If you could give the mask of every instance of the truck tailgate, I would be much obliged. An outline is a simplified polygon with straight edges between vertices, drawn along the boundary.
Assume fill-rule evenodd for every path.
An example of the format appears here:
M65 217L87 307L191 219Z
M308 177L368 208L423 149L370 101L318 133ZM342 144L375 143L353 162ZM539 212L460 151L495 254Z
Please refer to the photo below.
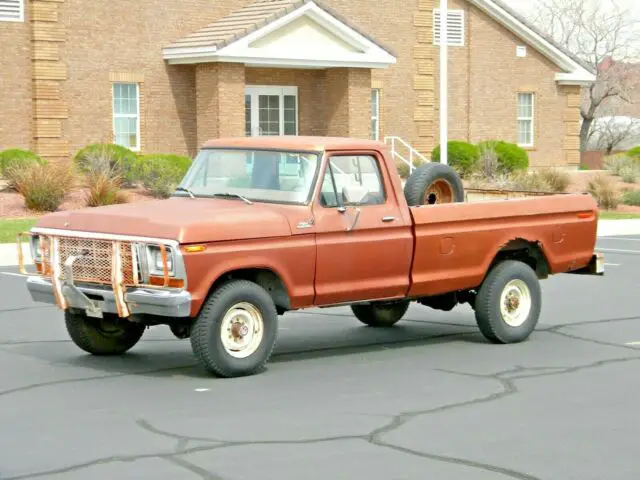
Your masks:
M415 251L412 267L410 296L430 295L477 287L482 281L491 263L500 250L510 243L526 241L537 245L545 256L552 274L572 271L586 266L593 256L597 234L598 207L593 198L585 194L561 194L539 197L470 203L456 203L415 207L410 208L415 230Z

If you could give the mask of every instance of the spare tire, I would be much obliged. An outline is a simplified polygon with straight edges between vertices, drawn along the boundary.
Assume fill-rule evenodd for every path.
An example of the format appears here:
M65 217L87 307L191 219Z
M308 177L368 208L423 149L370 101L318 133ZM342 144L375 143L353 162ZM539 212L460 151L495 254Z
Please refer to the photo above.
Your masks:
M464 202L464 187L461 178L454 169L447 165L433 162L425 164L414 170L407 180L405 185L404 192L407 203L411 206Z

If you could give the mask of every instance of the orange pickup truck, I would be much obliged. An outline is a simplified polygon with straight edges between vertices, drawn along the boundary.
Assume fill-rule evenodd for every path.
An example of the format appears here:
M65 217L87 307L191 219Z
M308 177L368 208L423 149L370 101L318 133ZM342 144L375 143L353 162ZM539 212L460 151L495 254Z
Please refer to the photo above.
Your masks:
M480 332L492 343L524 342L536 327L542 306L539 280L560 273L603 275L603 257L595 252L598 210L593 197L581 193L495 201L465 202L463 184L453 169L441 163L429 163L414 170L403 186L390 151L382 142L332 137L257 137L217 139L203 145L172 198L48 214L28 234L36 271L26 281L33 300L54 304L64 311L68 333L78 347L94 355L122 355L139 341L147 327L167 324L177 338L190 338L193 353L207 371L226 378L256 373L268 362L277 338L279 316L298 309L349 305L356 318L370 327L389 327L401 320L411 302L447 311L462 303L471 304Z

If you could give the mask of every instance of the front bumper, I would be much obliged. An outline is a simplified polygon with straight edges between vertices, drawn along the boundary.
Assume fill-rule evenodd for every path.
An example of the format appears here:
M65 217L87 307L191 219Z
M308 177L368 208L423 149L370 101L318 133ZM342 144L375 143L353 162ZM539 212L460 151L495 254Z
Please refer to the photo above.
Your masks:
M129 288L124 294L124 299L131 314L145 314L177 318L190 316L192 296L186 290L156 289L141 288ZM62 286L62 293L66 300L68 307L87 310L88 315L101 316L101 312L119 314L113 289L107 286L75 284L75 289L67 285ZM53 284L47 279L40 277L30 277L27 281L27 287L32 299L37 302L57 305ZM98 310L88 307L86 297L98 306ZM85 297L78 293L74 289L79 290Z

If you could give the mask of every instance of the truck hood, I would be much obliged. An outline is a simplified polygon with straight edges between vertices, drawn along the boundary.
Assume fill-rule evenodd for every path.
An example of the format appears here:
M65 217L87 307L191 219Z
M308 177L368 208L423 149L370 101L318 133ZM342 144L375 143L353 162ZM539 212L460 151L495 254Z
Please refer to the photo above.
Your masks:
M217 241L289 236L292 232L288 220L282 212L282 206L257 203L248 204L239 199L175 198L156 200L52 213L41 218L37 224L38 228L49 228L73 231L138 236L175 240L181 243L199 243Z

